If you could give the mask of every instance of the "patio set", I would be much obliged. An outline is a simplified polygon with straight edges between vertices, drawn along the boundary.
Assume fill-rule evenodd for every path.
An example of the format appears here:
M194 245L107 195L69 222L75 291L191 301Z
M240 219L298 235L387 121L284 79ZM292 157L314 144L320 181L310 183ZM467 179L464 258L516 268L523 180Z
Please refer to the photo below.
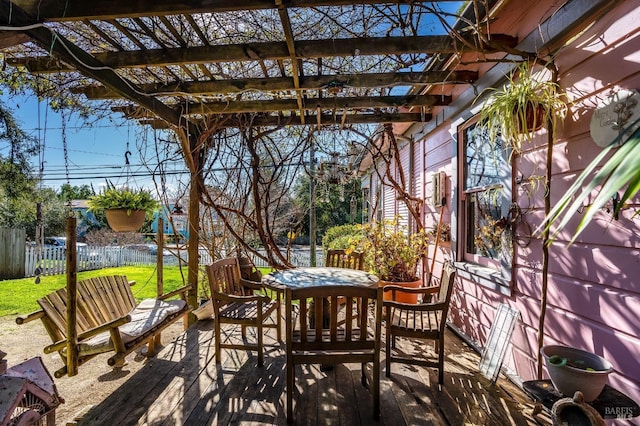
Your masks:
M435 367L439 370L438 382L442 386L444 379L444 330L455 274L451 265L444 266L439 286L413 289L397 286L379 287L379 278L362 270L362 253L347 254L343 250L327 253L326 267L297 268L266 274L261 284L242 278L237 258L224 258L208 266L207 271L213 304L216 362L221 363L221 348L254 350L258 352L258 366L264 365L263 327L276 327L277 341L281 340L281 319L285 318L287 421L294 421L293 390L295 386L295 366L302 364L320 364L325 370L338 363L362 363L361 381L363 386L367 386L366 363L372 363L372 377L369 385L373 399L373 417L378 419L380 407L380 365L383 318L385 319L386 351L386 375L390 375L392 361ZM415 359L393 354L396 338L401 337L429 339L437 342L437 360ZM221 329L224 324L237 324L241 326L244 343L223 343ZM402 293L425 294L420 304L410 304L396 301L396 296ZM247 326L257 327L257 343L245 341ZM266 322L275 311L277 314L273 323ZM253 294L257 289L273 296Z

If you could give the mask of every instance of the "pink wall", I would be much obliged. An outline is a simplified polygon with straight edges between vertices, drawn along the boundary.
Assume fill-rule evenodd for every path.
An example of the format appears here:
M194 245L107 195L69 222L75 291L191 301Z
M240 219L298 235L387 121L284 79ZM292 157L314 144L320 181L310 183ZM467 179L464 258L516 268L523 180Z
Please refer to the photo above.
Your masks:
M614 221L604 209L570 247L567 242L579 216L550 249L548 304L545 326L545 344L559 343L595 352L605 357L614 365L615 370L608 382L640 403L640 215L633 217L640 201L635 199L635 205L621 213L620 220ZM591 139L589 125L594 108L609 90L617 88L640 89L640 4L635 1L619 2L591 27L557 52L555 58L561 85L573 102L569 115L558 135L553 152L552 205L564 194L575 177L601 150ZM457 278L450 320L470 338L484 346L498 303L508 303L522 313L512 337L512 347L504 364L523 380L536 379L537 342L540 307L542 248L540 240L535 235L527 247L515 246L513 278L510 296L503 295L470 279ZM457 116L451 116L436 129L413 131L421 137L423 157L417 164L423 164L415 172L424 184L426 228L436 225L440 210L431 207L431 174L444 170L450 180L447 185L448 199L443 222L449 223L456 218L452 189L457 185L456 162L452 157L452 136L454 124L470 117L471 103ZM521 2L509 2L492 26L492 31L508 33L523 39L556 10L558 1L538 1L523 7ZM536 140L526 145L524 154L515 160L514 176L545 175L546 131L542 130ZM544 218L544 187L530 194L516 185L513 198L527 212L526 219L534 230ZM441 247L438 254L437 277L442 259L459 259L454 244ZM489 68L489 64L478 64L481 74ZM453 98L464 90L456 87Z

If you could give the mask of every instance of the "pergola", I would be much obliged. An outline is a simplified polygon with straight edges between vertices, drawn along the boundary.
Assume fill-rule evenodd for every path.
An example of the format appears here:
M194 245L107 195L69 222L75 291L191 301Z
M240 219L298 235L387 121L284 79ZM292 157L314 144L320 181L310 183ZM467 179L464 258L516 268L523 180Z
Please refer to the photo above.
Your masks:
M196 182L202 171L205 140L212 127L260 126L311 125L320 127L330 124L344 126L360 123L403 123L426 122L432 119L432 107L450 104L453 85L474 83L478 76L476 70L458 65L464 53L505 55L517 44L513 37L490 33L491 17L501 2L490 0L466 2L444 1L429 2L362 0L356 2L339 0L276 0L198 1L182 2L159 0L152 2L125 0L70 1L54 0L1 0L0 45L10 66L23 66L33 74L53 74L74 94L84 94L87 98L112 102L112 109L156 128L171 128L178 136L185 161L191 176L189 216L190 230L198 230L201 188ZM189 283L197 286L198 232L189 232ZM196 290L190 296L195 304Z

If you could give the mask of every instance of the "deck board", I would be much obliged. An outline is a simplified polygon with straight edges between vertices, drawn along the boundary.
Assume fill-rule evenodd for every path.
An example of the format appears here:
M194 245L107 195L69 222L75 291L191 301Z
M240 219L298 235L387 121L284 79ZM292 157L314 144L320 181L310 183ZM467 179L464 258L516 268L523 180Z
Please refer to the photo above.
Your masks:
M227 424L278 425L286 424L286 354L283 345L275 342L275 330L269 330L266 336L265 365L257 367L257 354L239 350L222 350L221 365L215 363L213 345L213 324L209 321L201 321L162 349L159 354L131 377L109 397L86 412L79 423L94 425L220 425ZM533 419L530 415L532 403L518 387L501 376L497 384L492 384L478 372L479 356L453 333L449 332L446 339L445 384L439 389L435 369L393 363L391 378L385 377L384 350L381 359L381 415L378 425L483 425L487 424L514 425L547 425L545 417ZM360 364L342 364L329 371L321 371L318 365L296 367L296 389L294 393L294 416L297 425L368 425L376 423L372 415L372 398L368 387L362 387L360 379ZM398 344L405 351L434 350L416 342L399 339ZM224 339L240 339L240 329L226 328ZM371 378L371 365L366 370L367 379ZM249 329L249 339L255 337Z

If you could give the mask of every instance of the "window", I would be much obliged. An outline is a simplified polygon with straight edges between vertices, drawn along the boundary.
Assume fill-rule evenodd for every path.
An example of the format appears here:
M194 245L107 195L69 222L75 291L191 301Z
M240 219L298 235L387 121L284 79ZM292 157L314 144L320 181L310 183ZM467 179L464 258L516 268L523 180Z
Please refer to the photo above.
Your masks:
M504 231L504 220L511 202L511 170L508 159L509 155L502 140L489 141L486 129L473 121L460 130L459 139L461 143L461 169L462 195L461 207L462 219L461 228L462 232L461 237L463 256L464 260L492 268L511 267L511 245L508 231ZM501 275L510 277L510 272Z

